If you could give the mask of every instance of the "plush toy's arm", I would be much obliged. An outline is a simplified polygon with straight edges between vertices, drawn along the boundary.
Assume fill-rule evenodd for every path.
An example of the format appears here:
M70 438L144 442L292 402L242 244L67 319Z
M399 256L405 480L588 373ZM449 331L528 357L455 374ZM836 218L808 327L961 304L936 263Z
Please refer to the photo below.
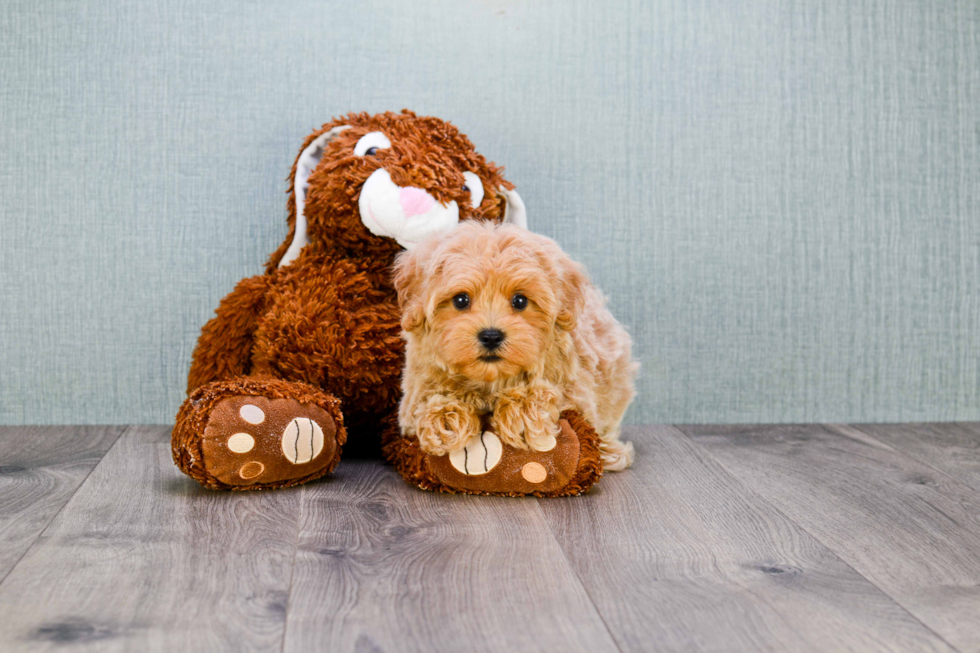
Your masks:
M250 367L254 331L269 286L270 276L258 275L241 281L220 303L215 316L203 328L192 357L187 389L188 393L209 382L227 379L248 374Z
M401 338L400 312L396 303L388 301L358 305L350 297L353 311L338 316L343 327L343 339L347 347L338 352L339 368L335 374L341 374L348 379L355 379L366 387L392 389L397 395L403 363L403 342Z
M388 272L384 266L378 265L377 277L364 270L364 262L309 256L302 266L292 269L295 264L277 273L270 310L276 319L265 320L255 332L251 374L269 374L313 384L345 401L347 408L355 412L369 413L387 410L396 403L399 395L403 345L400 335L400 312L392 291L379 280Z

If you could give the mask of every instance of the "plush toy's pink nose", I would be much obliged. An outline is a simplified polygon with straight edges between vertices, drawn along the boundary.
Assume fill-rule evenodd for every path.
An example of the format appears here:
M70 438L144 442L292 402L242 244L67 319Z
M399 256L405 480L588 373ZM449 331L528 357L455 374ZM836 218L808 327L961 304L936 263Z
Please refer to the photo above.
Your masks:
M400 189L400 195L399 200L406 217L410 217L428 212L434 203L434 199L425 191L419 188L411 187L405 187Z

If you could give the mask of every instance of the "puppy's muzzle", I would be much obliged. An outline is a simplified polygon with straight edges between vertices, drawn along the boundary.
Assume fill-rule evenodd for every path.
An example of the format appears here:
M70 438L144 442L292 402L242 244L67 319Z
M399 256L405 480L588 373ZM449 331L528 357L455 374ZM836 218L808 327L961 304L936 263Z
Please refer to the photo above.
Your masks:
M477 335L478 340L487 351L492 352L499 348L503 343L505 339L505 334L501 330L494 328L488 328L480 331Z

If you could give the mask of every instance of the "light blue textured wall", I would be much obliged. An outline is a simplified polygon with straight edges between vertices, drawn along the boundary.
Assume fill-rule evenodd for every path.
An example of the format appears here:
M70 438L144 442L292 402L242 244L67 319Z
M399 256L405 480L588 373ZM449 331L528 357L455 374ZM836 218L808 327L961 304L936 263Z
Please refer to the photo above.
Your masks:
M336 2L75 1L5 0L0 7L0 423L170 422L181 400L189 358L199 328L238 279L256 273L285 233L285 177L304 135L337 113L408 108L453 120L520 187L535 229L552 236L588 266L633 334L644 366L631 422L980 419L980 4L975 0L570 1L363 0Z

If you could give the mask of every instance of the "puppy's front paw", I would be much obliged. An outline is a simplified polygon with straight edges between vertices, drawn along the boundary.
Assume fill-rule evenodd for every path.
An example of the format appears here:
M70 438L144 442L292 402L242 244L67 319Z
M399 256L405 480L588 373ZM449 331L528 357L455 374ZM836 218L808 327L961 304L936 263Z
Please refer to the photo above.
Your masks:
M558 424L559 415L557 391L550 387L541 385L509 390L499 396L492 419L492 425L501 440L513 447L525 450L548 451L555 447L560 428Z
M480 418L475 409L467 404L440 397L432 397L423 408L417 420L417 433L422 450L432 455L441 456L464 446L471 437L480 433Z

